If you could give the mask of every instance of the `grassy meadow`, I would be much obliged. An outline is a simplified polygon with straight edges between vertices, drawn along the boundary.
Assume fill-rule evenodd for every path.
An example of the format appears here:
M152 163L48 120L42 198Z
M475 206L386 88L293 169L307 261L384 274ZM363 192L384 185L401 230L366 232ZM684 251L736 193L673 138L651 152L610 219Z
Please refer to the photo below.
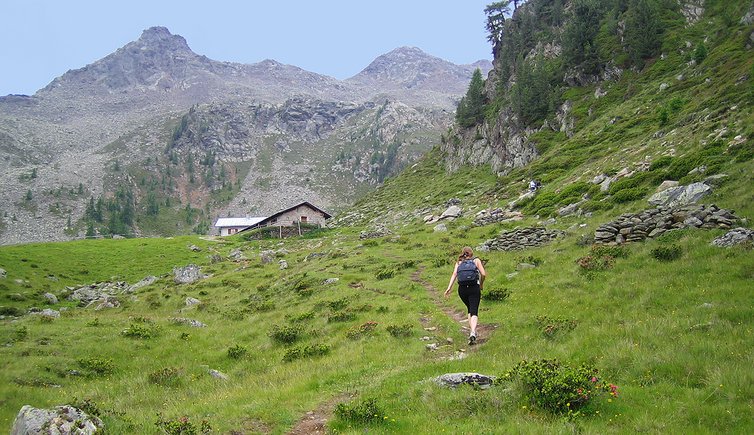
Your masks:
M754 218L754 58L746 45L752 28L714 16L678 30L663 46L665 56L602 86L599 98L595 86L567 89L562 98L573 102L574 135L542 130L534 134L540 157L529 165L496 177L487 166L446 173L439 145L412 166L333 218L337 226L298 238L255 240L184 237L81 241L0 247L0 267L8 272L0 283L0 430L10 430L21 406L77 405L103 419L106 433L288 433L306 433L322 426L330 433L750 433L754 432L754 253L751 243L726 249L709 244L725 230L677 230L653 240L595 249L590 239L597 227L625 213L649 209L647 199L665 179L690 184L716 174L713 193L700 201L733 210L747 228ZM455 293L442 299L456 257L464 245L475 247L505 230L544 225L566 233L548 245L515 252L475 252L485 261L488 274L480 310L481 333L478 345L468 347L461 303ZM69 287L108 281L136 282L154 274L158 281L119 298L122 306L98 311L65 299ZM485 208L504 207L523 193L532 177L544 182L534 199L518 202L523 221L473 226L474 215ZM589 397L567 409L555 400L582 366L594 371L594 384L616 387L610 391L588 384ZM497 376L499 382L488 389L439 387L432 378L453 372L476 372ZM548 393L534 394L531 384L538 376L524 364L555 360L568 369ZM425 215L443 213L450 198L458 198L464 215L446 223L445 233L422 222ZM197 263L207 277L191 284L175 284L171 269ZM615 175L625 168L636 173L615 182L605 193L590 181L599 174ZM692 65L686 41L706 41L708 56ZM24 314L32 307L61 310L61 318ZM581 213L562 217L556 211L583 198ZM598 267L583 268L578 261L587 256L606 258ZM384 226L389 234L361 240L360 233ZM48 306L44 293L57 295L60 303ZM274 251L272 263L262 263L262 251ZM200 320L206 327L191 327L179 319ZM713 0L709 8L724 8L729 3ZM240 250L246 259L231 259L233 250ZM201 303L187 306L189 296Z

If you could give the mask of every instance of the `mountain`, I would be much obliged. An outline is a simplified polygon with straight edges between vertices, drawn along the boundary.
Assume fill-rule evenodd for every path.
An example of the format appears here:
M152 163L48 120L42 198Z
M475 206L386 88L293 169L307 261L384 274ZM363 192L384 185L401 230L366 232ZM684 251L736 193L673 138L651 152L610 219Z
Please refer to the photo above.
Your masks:
M185 39L160 26L145 30L139 39L88 66L66 72L32 96L0 96L0 200L3 223L0 227L0 244L80 237L86 228L85 212L90 199L112 201L119 190L127 193L139 219L147 209L147 201L159 197L162 204L159 214L126 225L129 234L163 234L203 229L219 215L273 212L298 200L312 200L322 207L341 208L411 162L436 143L441 132L449 126L455 103L465 90L473 70L472 66L457 66L414 49L398 49L382 57L358 76L343 81L270 60L252 64L219 62L193 52ZM199 210L189 218L179 217L187 208ZM113 232L100 221L94 232ZM173 226L155 223L172 219L184 222ZM159 193L147 180L160 180ZM212 161L212 165L193 165L199 160ZM385 78L388 72L396 83Z

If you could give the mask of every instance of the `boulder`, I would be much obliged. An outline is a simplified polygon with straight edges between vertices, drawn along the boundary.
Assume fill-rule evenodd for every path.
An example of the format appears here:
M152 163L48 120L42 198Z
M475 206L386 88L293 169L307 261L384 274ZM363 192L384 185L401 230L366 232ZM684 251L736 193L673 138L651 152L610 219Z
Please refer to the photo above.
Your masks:
M126 282L117 282L105 282L92 284L75 288L66 288L73 292L66 298L73 301L78 301L83 306L87 306L93 301L102 299L108 296L112 296L128 292L129 288L130 288Z
M288 263L286 260L282 259L280 260L279 261L279 269L282 270L287 269L288 267Z
M435 232L447 232L448 230L446 225L444 224L439 224L435 226L433 230Z
M597 185L601 184L604 180L608 178L609 177L605 174L599 174L592 179L591 183Z
M174 323L179 324L183 324L192 327L197 328L201 328L206 327L206 324L197 320L193 319L183 318L170 318L169 320Z
M680 186L664 190L653 195L649 198L649 203L656 206L665 207L674 207L684 205L694 204L702 198L712 192L712 188L704 183L693 183L687 186Z
M14 422L10 435L53 434L57 435L70 434L84 435L93 434L104 429L102 421L94 416L90 416L80 409L68 405L60 406L50 409L43 409L35 408L29 405L25 405L21 409Z
M4 269L0 268L0 279L4 279L7 278L7 271Z
M129 287L125 292L126 293L132 293L139 289L153 284L157 281L157 277L153 276L147 276L145 278Z
M99 300L92 301L86 306L88 307L93 305L95 306L95 310L99 310L113 308L117 308L121 305L119 301L116 297L108 295Z
M446 207L457 206L455 205L460 205L462 201L458 198L450 198L446 203Z
M195 298L191 297L187 297L185 301L186 306L190 306L189 307L201 304L201 301Z
M186 266L181 268L176 267L173 269L174 277L174 282L178 284L187 284L195 282L206 277L206 276L202 274L198 265L190 264Z
M58 298L54 295L50 293L46 293L45 292L44 297L47 302L48 303L53 305L58 303Z
M470 372L464 372L460 373L449 373L440 376L434 379L439 385L454 388L464 384L482 388L483 389L490 388L494 383L497 378L493 376Z
M194 252L201 252L202 249L201 248L193 244L189 246L188 249Z
M656 190L656 192L661 192L671 188L674 188L679 186L679 182L674 180L665 180L660 184Z
M440 219L445 219L449 218L453 219L458 217L462 214L462 210L459 206L455 205L452 205L445 210L440 217Z
M228 375L224 374L224 373L214 369L210 369L208 372L212 377L223 380L227 380L229 379Z
M322 283L325 285L331 285L337 283L339 280L339 278L328 278Z
M246 260L246 258L242 251L239 249L233 249L229 254L229 258L235 261L239 261Z
M40 311L37 309L32 308L32 310L36 310L34 311L30 311L30 313L28 314L34 315L38 315L46 317L55 318L60 318L61 315L59 311L48 308L46 308Z
M754 242L754 230L741 227L739 227L729 231L729 232L722 236L715 239L711 242L712 245L720 247L729 247L740 244L749 242L750 243Z
M264 264L268 264L273 262L275 258L275 254L276 255L274 250L265 250L260 253L260 258L262 263Z

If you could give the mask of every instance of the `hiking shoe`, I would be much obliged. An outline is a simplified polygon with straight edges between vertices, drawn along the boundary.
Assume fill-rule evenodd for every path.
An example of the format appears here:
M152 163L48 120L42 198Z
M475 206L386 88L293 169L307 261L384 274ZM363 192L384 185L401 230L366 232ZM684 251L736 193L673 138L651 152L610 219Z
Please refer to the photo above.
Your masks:
M471 334L469 337L469 345L474 345L476 341L476 336L475 334Z

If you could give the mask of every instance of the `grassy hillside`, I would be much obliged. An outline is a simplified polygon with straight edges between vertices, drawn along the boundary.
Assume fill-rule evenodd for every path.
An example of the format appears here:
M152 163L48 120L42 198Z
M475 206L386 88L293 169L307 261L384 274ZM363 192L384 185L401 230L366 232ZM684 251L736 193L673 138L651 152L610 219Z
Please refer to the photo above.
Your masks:
M33 307L61 310L61 318L27 315L0 319L0 427L8 429L24 404L42 408L71 402L102 417L108 433L193 433L209 426L214 433L309 433L324 424L331 433L751 433L754 429L754 349L751 338L754 327L754 252L751 244L721 249L709 244L724 230L677 230L652 240L615 247L591 247L590 238L598 226L623 214L648 208L647 199L664 179L684 184L723 174L703 202L734 210L748 227L754 217L754 115L754 59L746 43L753 29L716 15L714 2L712 16L664 41L666 56L601 87L607 94L596 98L596 85L566 91L576 121L573 137L544 130L535 135L541 156L532 164L496 178L485 166L446 173L439 148L335 218L341 226L295 239L247 241L240 237L212 240L198 238L102 240L0 247L0 267L8 272L0 281L0 311L18 315ZM489 274L480 311L480 344L468 347L462 305L455 294L442 298L455 258L464 245L475 247L502 231L545 224L565 234L546 246L513 252L479 252ZM69 286L122 280L132 284L151 274L159 281L119 298L121 307L96 311L63 299ZM533 177L545 183L533 199L517 203L523 221L481 226L471 224L478 210L503 206L518 198ZM493 388L445 388L431 379L451 372L478 372L499 377ZM458 198L464 214L439 232L423 222L424 216L441 214L450 198ZM597 370L585 386L590 400L577 399L570 411L558 400L582 371ZM538 395L531 389L546 360L558 360L563 374ZM175 284L171 269L195 263L209 276L192 284ZM708 56L698 65L687 64L686 40L707 40ZM636 173L615 182L605 193L590 182L595 175L619 173L624 167ZM557 209L585 198L580 213L560 218ZM388 234L363 241L358 235L384 226ZM45 291L59 296L60 304L46 306ZM207 326L195 329L179 319L198 320ZM618 386L614 396L593 384ZM262 251L274 251L271 263L262 263ZM238 249L247 259L230 259ZM188 296L201 302L188 307ZM213 377L212 369L228 378Z

